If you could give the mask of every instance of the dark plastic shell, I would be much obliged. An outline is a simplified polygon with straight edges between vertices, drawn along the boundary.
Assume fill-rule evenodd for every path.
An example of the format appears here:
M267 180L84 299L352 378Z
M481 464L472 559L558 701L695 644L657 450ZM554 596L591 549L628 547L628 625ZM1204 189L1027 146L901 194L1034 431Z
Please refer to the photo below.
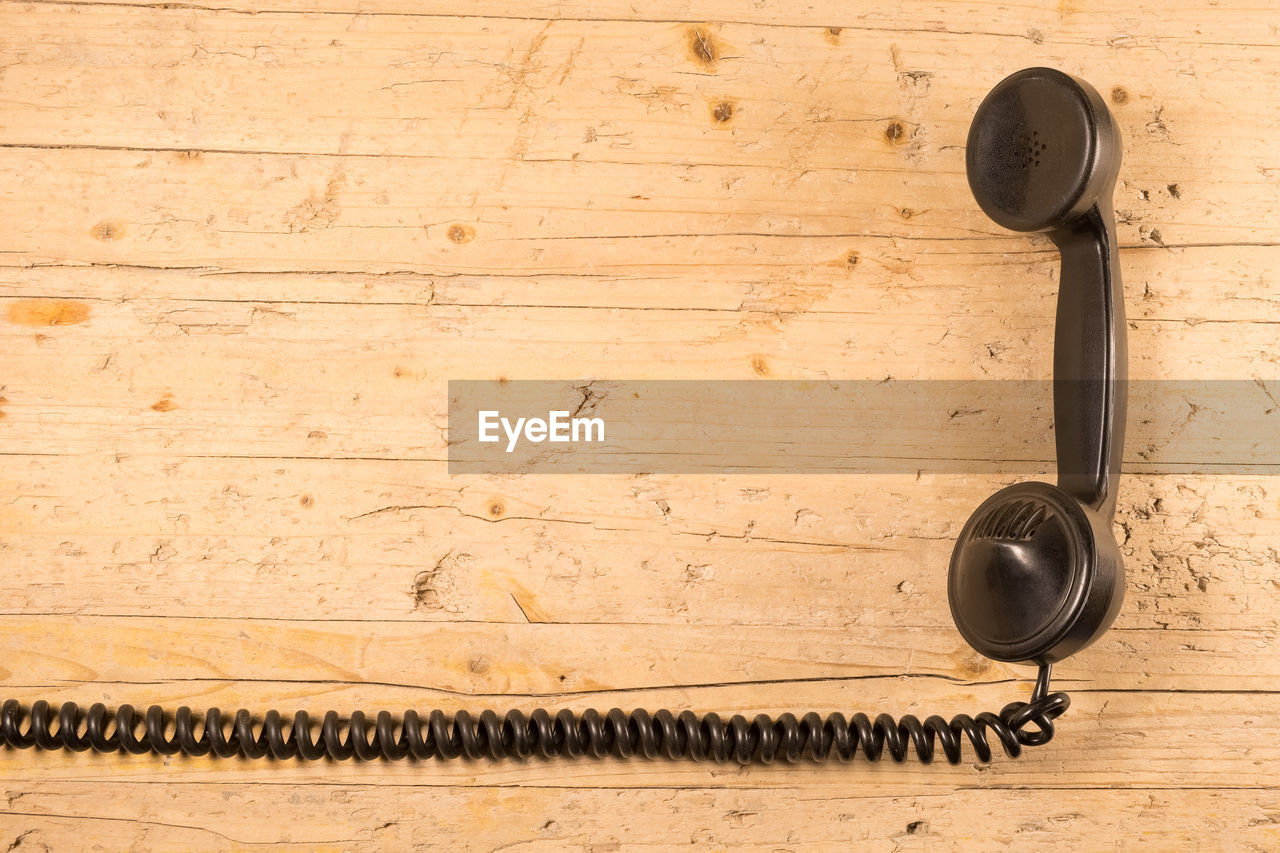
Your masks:
M1040 481L1011 485L985 501L968 521L957 540L949 569L948 592L953 618L966 641L983 655L1000 661L1054 663L1083 648L1113 622L1124 597L1124 577L1118 548L1109 520L1057 487Z
M1112 527L1124 440L1127 364L1123 295L1111 200L1121 160L1120 134L1101 96L1088 84L1053 68L1029 68L1003 79L980 104L970 129L966 154L967 177L978 204L998 224L1015 231L1048 231L1062 256L1054 344L1054 411L1058 485L1026 483L1008 487L983 503L958 536L949 571L949 599L954 620L966 640L979 652L996 660L1054 663L1088 645L1109 627L1123 602L1123 563Z
M972 193L987 216L1007 229L1025 232L1055 228L1083 214L1114 182L1119 165L1119 133L1101 96L1090 85L1056 69L1029 67L1002 80L981 103L971 125L966 148L966 168Z

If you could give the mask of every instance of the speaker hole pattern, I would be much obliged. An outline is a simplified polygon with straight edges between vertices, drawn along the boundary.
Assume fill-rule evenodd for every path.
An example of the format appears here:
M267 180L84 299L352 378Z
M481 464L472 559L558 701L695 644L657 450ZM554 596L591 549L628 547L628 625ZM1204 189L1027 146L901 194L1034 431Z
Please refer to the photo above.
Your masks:
M1027 499L1007 503L992 509L977 523L972 538L978 540L1027 541L1033 538L1041 525L1054 516L1049 508L1038 500Z
M1023 131L1018 137L1017 159L1021 168L1028 169L1034 166L1039 166L1041 162L1041 156L1047 147L1047 143L1040 141L1038 137L1038 130L1033 130L1029 133Z

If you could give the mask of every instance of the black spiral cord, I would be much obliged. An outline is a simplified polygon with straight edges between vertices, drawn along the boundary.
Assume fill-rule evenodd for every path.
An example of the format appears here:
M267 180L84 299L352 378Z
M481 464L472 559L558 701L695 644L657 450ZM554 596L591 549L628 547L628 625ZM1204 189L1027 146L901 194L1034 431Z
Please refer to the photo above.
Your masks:
M542 708L527 716L513 709L503 717L488 709L475 718L463 710L450 718L437 709L425 721L411 709L397 722L388 711L378 711L372 729L366 716L358 711L343 721L335 710L326 713L315 737L311 716L300 710L286 732L283 717L273 709L259 721L243 708L228 719L216 707L206 711L201 727L192 711L184 705L172 716L159 706L151 706L141 718L131 705L121 705L113 714L100 702L84 713L75 702L65 702L56 713L47 701L36 701L28 713L17 700L7 700L0 709L0 743L10 747L146 754L318 760L433 758L504 759L602 757L734 761L740 764L853 759L859 751L872 762L886 753L901 763L912 747L922 763L932 762L938 744L951 765L961 762L962 735L968 738L979 761L989 762L993 754L986 732L994 733L1008 756L1016 759L1024 746L1042 745L1053 738L1055 721L1071 703L1065 692L1048 693L1051 666L1041 665L1030 702L1010 702L998 714L956 715L949 723L935 714L922 722L912 714L903 717L830 714L825 720L812 711L799 719L787 712L774 719L763 713L750 722L740 714L725 721L717 713L706 714L610 710L605 716L592 709L579 716L565 709L553 716Z

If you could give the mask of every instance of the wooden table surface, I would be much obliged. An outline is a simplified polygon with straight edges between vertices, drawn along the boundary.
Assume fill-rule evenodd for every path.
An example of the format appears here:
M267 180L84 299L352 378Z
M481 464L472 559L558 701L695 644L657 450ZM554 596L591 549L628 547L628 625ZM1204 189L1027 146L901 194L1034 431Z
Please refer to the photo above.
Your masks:
M944 573L955 534L978 502L1010 478L991 475L448 476L446 380L466 378L1035 378L1049 376L1057 258L1048 240L1002 232L977 209L964 180L963 141L976 103L1007 72L1042 63L1085 76L1105 94L1126 139L1117 203L1134 378L1280 380L1280 19L1264 0L1063 0L1059 3L789 0L437 2L433 0L5 0L0 6L0 660L6 697L289 710L672 707L708 711L979 712L1028 695L1030 670L977 657L951 625ZM1265 849L1280 849L1280 664L1276 658L1280 480L1259 474L1170 473L1129 447L1117 521L1130 579L1117 627L1056 673L1074 700L1051 745L987 765L726 766L638 761L314 764L0 752L0 839L14 849L396 848L451 849Z

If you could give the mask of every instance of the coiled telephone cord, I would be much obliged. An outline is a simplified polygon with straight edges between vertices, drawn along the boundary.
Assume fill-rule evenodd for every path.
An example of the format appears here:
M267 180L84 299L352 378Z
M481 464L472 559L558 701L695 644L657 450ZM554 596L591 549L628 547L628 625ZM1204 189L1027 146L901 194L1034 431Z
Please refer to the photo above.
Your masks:
M949 722L936 714L927 718L855 715L781 714L776 720L762 713L750 721L740 714L725 720L715 713L706 714L610 710L606 713L537 710L527 717L514 709L502 717L488 709L475 718L463 710L450 717L436 709L424 719L410 709L397 721L388 711L378 711L373 724L358 710L344 721L335 710L326 713L316 734L311 716L300 710L289 724L273 709L258 721L244 708L227 717L217 708L208 709L201 723L185 705L172 714L152 705L142 717L127 703L111 713L101 702L83 712L75 702L64 703L56 713L47 701L36 701L28 711L13 698L0 705L0 743L9 747L146 754L318 760L432 758L504 759L602 757L734 761L740 764L853 759L859 751L872 762L886 754L901 763L912 748L922 763L932 762L937 745L952 765L961 762L963 737L969 740L978 761L987 762L993 755L987 732L993 733L1008 756L1016 759L1024 746L1038 746L1052 740L1055 721L1071 703L1065 692L1048 693L1051 666L1041 665L1030 702L1011 702L997 714L957 715Z

